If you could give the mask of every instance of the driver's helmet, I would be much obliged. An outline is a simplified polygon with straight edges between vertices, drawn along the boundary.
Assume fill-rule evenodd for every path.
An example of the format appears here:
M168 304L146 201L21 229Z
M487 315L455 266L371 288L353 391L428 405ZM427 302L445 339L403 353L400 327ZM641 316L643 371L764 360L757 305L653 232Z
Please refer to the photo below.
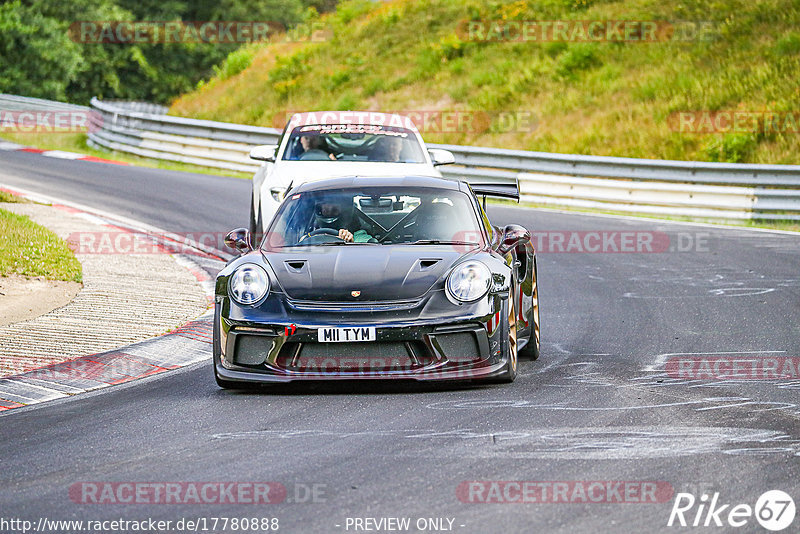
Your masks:
M339 201L332 199L321 201L316 203L315 208L315 226L318 228L328 228L337 229L346 227L350 217L346 205L343 201Z

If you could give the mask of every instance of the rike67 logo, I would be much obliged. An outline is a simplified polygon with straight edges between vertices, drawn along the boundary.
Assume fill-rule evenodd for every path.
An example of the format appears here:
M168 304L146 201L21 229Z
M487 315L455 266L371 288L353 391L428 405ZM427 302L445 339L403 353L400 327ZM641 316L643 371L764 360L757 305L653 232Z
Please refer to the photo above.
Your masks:
M771 490L764 493L757 499L754 508L745 503L735 504L720 502L720 493L716 492L710 497L704 493L698 500L692 493L677 493L667 525L667 526L694 527L732 527L737 528L750 524L753 517L764 528L770 531L780 531L785 529L793 523L796 513L795 504L791 496L781 490Z

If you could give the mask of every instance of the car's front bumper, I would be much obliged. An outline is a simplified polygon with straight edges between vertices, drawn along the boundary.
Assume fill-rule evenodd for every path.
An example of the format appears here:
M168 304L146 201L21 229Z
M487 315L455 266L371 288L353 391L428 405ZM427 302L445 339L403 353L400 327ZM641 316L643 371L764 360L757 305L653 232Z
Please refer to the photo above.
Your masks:
M298 380L357 380L369 379L455 380L489 379L501 375L508 361L503 356L503 329L497 318L503 316L498 309L506 302L499 298L492 297L470 311L475 313L447 317L404 319L383 317L374 322L360 318L350 323L326 313L298 316L296 322L288 322L284 317L266 318L256 322L242 318L232 319L223 312L224 306L218 302L216 307L214 331L214 364L217 377L230 382L286 382ZM319 343L317 335L318 328L346 326L344 325L376 326L377 341L361 342Z

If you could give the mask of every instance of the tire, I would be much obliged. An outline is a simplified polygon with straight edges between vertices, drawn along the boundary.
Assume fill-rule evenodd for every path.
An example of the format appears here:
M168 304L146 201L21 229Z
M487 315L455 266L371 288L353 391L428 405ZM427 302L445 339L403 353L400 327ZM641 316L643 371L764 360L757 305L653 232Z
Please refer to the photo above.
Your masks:
M513 295L513 284L507 300L508 316L503 330L505 334L504 352L507 359L507 363L501 375L497 376L497 383L510 383L514 381L517 375L518 360L517 343L516 318L515 305Z
M535 260L534 260L532 281L533 287L532 297L533 297L532 307L531 328L530 337L528 342L523 349L520 350L520 356L534 361L539 358L540 350L540 323L539 312L538 289L538 274Z

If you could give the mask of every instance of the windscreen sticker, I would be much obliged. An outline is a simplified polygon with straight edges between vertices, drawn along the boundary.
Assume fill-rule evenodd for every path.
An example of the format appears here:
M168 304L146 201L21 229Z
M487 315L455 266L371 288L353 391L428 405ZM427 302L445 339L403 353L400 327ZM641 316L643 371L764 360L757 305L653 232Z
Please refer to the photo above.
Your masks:
M298 128L300 134L312 132L320 134L364 134L379 135L406 138L410 135L408 131L388 130L380 125L346 124L328 124L324 125L309 125Z
M374 125L386 127L391 127L404 128L412 131L416 131L416 127L411 119L403 115L364 111L346 111L342 112L312 112L294 115L291 117L289 126L300 126L320 124L335 124L360 125L369 126Z

